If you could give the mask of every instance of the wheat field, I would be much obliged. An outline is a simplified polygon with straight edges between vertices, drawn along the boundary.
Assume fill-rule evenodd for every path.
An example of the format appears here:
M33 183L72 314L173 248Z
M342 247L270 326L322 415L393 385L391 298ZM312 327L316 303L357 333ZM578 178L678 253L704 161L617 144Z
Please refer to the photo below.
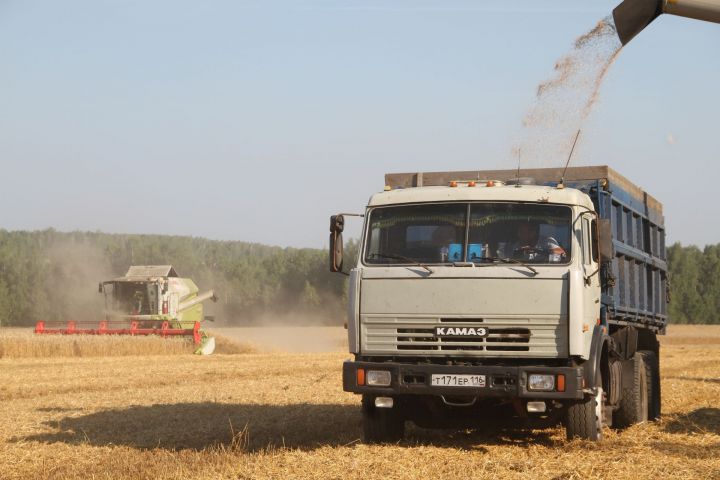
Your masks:
M341 363L349 355L338 349L329 352L293 353L236 348L233 353L203 357L175 352L171 354L96 356L0 357L0 479L137 479L357 478L368 479L463 478L549 478L556 479L629 478L720 478L720 327L671 327L663 341L662 356L663 420L639 425L623 431L607 430L604 441L598 444L581 441L566 442L562 428L528 431L517 429L425 430L409 426L406 440L397 445L369 446L361 444L359 397L341 390Z
M29 329L8 328L0 330L0 359L74 357L84 357L178 355L192 354L197 348L189 337L175 337L163 338L156 336L85 335L35 334ZM248 342L236 341L220 334L214 333L217 353L231 354L248 353L255 351L254 347Z

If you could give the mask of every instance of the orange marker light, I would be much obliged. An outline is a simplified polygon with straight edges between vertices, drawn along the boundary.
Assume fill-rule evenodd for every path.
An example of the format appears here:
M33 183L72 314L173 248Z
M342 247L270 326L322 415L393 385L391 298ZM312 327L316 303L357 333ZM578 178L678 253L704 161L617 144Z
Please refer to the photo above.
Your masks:
M356 378L358 387L359 386L361 386L365 385L365 370L363 369L358 369L357 372L357 378Z
M457 187L457 182L455 181L451 181L449 185L451 187Z
M560 392L564 392L565 390L565 375L560 373L557 377L557 391Z
M476 182L475 181L471 181L469 182L468 183L468 187L474 187L476 186Z
M494 181L491 180L486 183L487 188L488 187L494 187L495 185Z

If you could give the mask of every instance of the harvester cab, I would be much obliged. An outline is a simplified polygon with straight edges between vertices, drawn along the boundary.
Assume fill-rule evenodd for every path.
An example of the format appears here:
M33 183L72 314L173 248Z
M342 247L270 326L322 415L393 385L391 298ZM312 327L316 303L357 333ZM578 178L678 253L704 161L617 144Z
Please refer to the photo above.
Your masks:
M125 276L99 283L99 293L104 294L105 304L104 319L94 328L80 328L79 322L71 321L63 328L50 328L46 322L37 322L35 333L84 334L159 335L164 337L185 336L192 337L197 347L196 354L211 354L215 347L214 338L207 335L201 328L201 321L213 319L204 315L203 302L207 300L217 301L217 298L212 290L200 294L196 284L190 278L181 278L171 265L161 266L131 266Z
M114 320L133 319L144 325L151 325L155 322L169 321L172 327L188 328L201 321L210 319L203 316L203 302L207 300L217 301L217 298L212 290L199 294L199 289L191 279L179 277L173 267L169 266L131 266L125 276L102 282L98 290L105 295L105 316L108 321Z

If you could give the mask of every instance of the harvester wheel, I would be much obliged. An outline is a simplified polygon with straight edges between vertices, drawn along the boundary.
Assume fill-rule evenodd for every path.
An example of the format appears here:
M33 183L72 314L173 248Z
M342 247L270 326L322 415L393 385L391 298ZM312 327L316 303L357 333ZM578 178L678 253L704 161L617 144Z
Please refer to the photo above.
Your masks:
M405 421L398 411L397 406L390 408L379 408L375 407L375 396L363 395L362 402L362 412L363 434L364 442L369 444L382 443L396 443L403 439L405 427Z

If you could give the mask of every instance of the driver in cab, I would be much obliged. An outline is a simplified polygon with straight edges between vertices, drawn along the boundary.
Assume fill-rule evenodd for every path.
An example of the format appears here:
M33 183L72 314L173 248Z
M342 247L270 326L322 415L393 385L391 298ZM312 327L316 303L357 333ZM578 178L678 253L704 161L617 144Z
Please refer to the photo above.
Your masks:
M554 263L565 262L567 255L565 250L556 239L550 236L540 237L540 226L538 222L529 221L518 223L517 240L512 246L512 254L514 259L519 260L533 262L543 262Z

